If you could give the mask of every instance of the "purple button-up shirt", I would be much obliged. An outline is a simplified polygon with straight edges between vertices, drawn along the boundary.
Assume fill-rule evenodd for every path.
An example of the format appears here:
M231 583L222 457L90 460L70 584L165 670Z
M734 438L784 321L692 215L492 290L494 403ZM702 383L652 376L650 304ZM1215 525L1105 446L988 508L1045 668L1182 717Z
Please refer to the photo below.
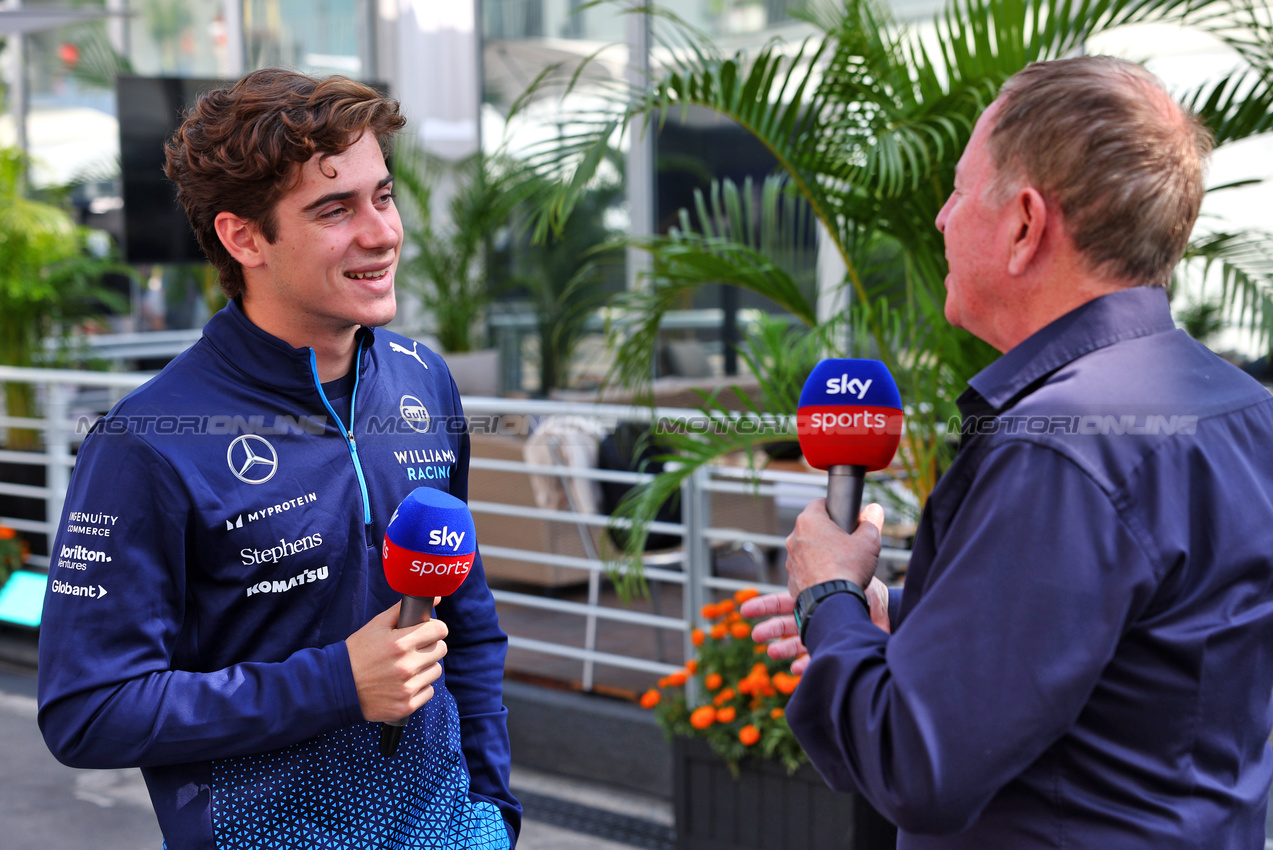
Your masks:
M872 626L858 600L837 594L820 605L807 631L812 662L787 711L790 725L831 787L860 792L900 828L898 848L1161 850L1168 848L1262 848L1273 757L1269 743L1273 681L1273 398L1266 389L1174 328L1163 291L1136 287L1096 299L1043 328L974 378L959 404L965 418L962 448L925 506L892 637Z

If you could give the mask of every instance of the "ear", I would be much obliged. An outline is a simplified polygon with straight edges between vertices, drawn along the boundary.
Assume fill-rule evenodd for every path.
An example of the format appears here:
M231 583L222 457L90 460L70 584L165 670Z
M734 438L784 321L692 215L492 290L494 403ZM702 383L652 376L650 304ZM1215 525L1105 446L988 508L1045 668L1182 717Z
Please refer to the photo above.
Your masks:
M245 268L258 268L266 261L262 249L265 239L254 223L229 212L219 212L214 221L214 226L219 239L229 254Z
M1016 276L1023 274L1038 255L1048 223L1049 214L1047 206L1041 193L1033 187L1027 186L1019 191L1012 202L1016 218L1014 222L1014 231L1009 249L1008 268L1009 273Z

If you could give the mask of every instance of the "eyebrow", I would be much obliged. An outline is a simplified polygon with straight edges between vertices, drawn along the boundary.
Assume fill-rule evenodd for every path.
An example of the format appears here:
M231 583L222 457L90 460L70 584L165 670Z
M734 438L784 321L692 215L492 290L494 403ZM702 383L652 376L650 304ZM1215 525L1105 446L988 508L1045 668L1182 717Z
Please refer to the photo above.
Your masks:
M354 190L349 191L335 192L326 194L322 196L302 209L303 213L311 212L330 203L338 201L345 201L357 196L358 192ZM373 191L381 189L392 183L393 179L393 175L387 175L378 182Z

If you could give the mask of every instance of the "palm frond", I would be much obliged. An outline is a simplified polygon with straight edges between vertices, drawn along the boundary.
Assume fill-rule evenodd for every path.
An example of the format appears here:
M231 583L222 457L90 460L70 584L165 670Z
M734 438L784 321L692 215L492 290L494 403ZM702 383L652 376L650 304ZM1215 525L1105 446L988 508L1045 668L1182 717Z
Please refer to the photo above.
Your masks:
M775 175L763 183L758 202L750 182L740 188L731 181L714 182L708 195L696 189L696 221L683 209L679 227L668 235L627 241L651 254L652 266L648 288L623 294L612 305L619 314L634 317L622 327L612 327L611 340L617 339L614 372L608 380L639 389L648 385L662 320L669 311L679 308L692 291L706 284L732 284L761 295L808 326L818 323L813 299L814 268L795 249L813 226L806 203L790 190L785 177ZM787 246L784 250L773 250L779 244Z
M1204 295L1213 270L1218 272L1221 308L1241 326L1252 331L1257 345L1266 350L1273 339L1273 233L1245 231L1208 234L1191 242L1184 258L1182 271L1188 273L1191 266L1198 269Z
M1182 104L1198 115L1211 130L1217 146L1273 130L1273 78L1246 67L1225 76L1216 82L1204 84L1182 97Z

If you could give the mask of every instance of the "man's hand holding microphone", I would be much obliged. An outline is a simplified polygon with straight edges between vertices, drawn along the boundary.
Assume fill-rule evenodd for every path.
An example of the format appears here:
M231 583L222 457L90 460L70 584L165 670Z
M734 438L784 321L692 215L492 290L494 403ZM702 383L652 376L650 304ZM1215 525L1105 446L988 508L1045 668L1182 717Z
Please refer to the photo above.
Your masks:
M440 662L446 653L447 626L429 616L432 608L443 597L456 591L470 571L476 556L475 526L467 504L445 492L422 486L406 496L388 524L381 553L388 585L403 596L401 603L379 614L345 641L364 718L382 723L381 752L388 757L394 753L410 715L433 696L433 684L442 673Z
M888 632L888 590L874 574L879 555L884 514L878 503L860 509L865 471L886 468L896 451L902 428L902 408L896 384L881 362L868 360L830 359L819 362L803 387L796 424L802 450L811 466L828 470L828 498L813 501L801 512L787 541L788 593L759 596L744 603L739 612L747 618L767 617L753 629L753 639L767 644L770 657L795 659L791 668L798 676L810 662L800 632L824 596L844 592L861 597L869 610L872 622Z

